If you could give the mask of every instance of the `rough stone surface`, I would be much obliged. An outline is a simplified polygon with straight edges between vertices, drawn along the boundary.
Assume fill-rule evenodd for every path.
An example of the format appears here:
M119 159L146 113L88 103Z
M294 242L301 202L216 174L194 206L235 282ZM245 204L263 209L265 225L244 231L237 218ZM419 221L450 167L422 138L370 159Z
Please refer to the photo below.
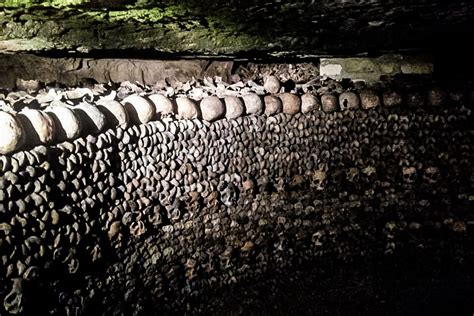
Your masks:
M24 85L18 85L19 80L27 81L31 80L48 83L57 82L70 86L79 85L92 79L98 82L140 82L144 84L154 85L158 82L184 82L193 78L201 78L219 76L228 82L233 62L231 61L209 61L202 59L182 60L167 60L128 58L97 58L69 57L51 58L38 56L31 54L0 54L0 87L7 88L29 88Z
M320 72L321 76L327 76L334 79L341 79L362 80L370 83L374 83L379 81L381 77L387 77L394 76L398 74L423 74L428 75L433 73L433 63L429 57L417 56L391 55L382 55L384 56L373 58L356 57L348 58L321 58L320 63Z
M404 0L374 1L321 1L310 3L300 0L289 3L269 1L250 2L241 0L220 1L81 1L5 1L1 3L0 23L3 27L0 33L0 51L39 51L52 50L73 51L81 53L102 49L111 50L141 49L165 53L220 55L231 55L248 52L264 54L292 55L299 54L318 54L371 51L374 47L383 50L408 48L439 47L446 41L456 42L451 38L460 38L462 33L473 29L474 6L473 2L460 0L446 1L423 1L416 4Z

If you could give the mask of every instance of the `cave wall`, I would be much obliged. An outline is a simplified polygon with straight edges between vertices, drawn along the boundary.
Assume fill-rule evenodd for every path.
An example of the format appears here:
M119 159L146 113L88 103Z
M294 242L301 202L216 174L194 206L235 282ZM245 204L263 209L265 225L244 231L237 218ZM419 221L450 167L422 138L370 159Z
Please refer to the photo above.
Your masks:
M328 113L320 109L304 114L249 115L230 120L224 119L211 123L200 120L157 120L127 128L117 127L66 142L33 148L1 156L0 193L0 291L1 313L104 314L143 314L191 309L203 291L256 278L265 271L282 271L303 262L317 263L319 259L367 257L377 254L396 256L400 249L412 247L421 253L431 248L433 263L443 256L472 261L473 186L472 115L470 103L457 99L435 106L359 108Z
M56 83L69 86L79 86L89 82L99 82L103 83L112 82L118 83L127 81L150 85L162 84L166 80L170 82L185 82L194 78L201 78L219 76L225 81L229 80L234 63L230 61L206 60L202 59L172 60L123 59L117 58L83 58L79 57L59 58L50 58L26 54L0 54L0 87L4 89L11 89L18 88L17 79L28 80L35 80L45 83Z
M455 47L462 47L460 40L469 36L473 27L474 8L472 1L414 1L410 0L332 1L294 1L290 3L270 1L192 1L83 1L20 1L8 0L0 3L0 52L17 52L21 51L74 53L138 50L179 55L233 56L237 55L260 56L297 56L375 52L414 49L424 49L449 51Z

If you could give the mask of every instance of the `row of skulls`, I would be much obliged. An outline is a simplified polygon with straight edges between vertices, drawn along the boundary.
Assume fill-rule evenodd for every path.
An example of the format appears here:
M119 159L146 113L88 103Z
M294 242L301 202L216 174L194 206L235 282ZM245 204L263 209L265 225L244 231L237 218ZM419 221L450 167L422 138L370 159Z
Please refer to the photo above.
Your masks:
M437 107L448 104L462 102L465 97L464 93L457 91L448 92L439 88L433 88L426 93L418 92L408 92L404 94L391 89L380 92L370 89L359 91L346 91L338 95L334 93L325 93L321 95L314 93L307 93L300 95L293 93L276 93L277 89L268 84L265 91L276 91L263 96L250 92L241 97L229 96L222 98L210 96L197 100L185 97L169 98L161 94L143 95L133 94L122 100L102 99L93 104L84 102L74 106L65 104L51 106L43 110L25 108L20 112L0 110L0 125L2 129L0 136L0 154L6 154L37 145L75 139L81 136L99 133L108 128L120 126L125 127L131 124L141 124L171 116L178 119L192 119L197 118L211 122L222 119L233 119L246 115L265 115L270 116L282 113L293 115L300 113L306 114L315 111L333 112L340 110L354 110L360 107L367 110L381 106L394 107L405 105L412 107L420 107L426 104Z

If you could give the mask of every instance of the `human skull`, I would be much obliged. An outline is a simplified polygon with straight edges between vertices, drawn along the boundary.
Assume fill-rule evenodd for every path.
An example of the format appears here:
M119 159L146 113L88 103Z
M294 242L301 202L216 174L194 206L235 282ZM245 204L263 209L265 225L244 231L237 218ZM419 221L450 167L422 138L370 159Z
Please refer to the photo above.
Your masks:
M433 184L439 181L440 177L440 172L439 168L432 166L425 168L425 170L423 176L423 178L427 183L432 184Z
M12 289L9 294L6 295L4 299L4 308L7 312L8 313L13 314L17 314L21 313L23 309L23 306L22 301L23 303L22 279L16 278L13 281Z
M370 166L365 167L362 171L365 175L369 177L376 176L377 172L376 168L374 166L370 165Z
M311 186L316 188L318 190L324 190L324 186L326 182L327 176L326 172L322 170L316 170L313 174L312 179Z
M232 183L228 183L225 187L221 189L220 194L221 200L224 205L229 206L233 205L238 198L238 193L237 189Z
M322 246L323 244L325 232L323 231L316 231L312 236L312 241L315 246Z
M411 183L415 182L416 178L416 173L417 171L415 167L404 167L402 170L403 177L404 179L407 183Z
M357 181L357 180L359 176L359 172L358 168L350 168L346 173L346 177L349 182L352 182Z

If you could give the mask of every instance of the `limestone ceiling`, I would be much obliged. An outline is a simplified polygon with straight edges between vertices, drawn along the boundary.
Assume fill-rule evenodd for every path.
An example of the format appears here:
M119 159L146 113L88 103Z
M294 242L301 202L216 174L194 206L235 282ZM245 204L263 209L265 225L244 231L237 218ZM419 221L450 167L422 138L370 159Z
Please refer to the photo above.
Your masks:
M235 0L128 1L77 0L29 1L7 0L0 4L0 52L32 51L37 52L66 52L85 53L94 52L141 51L179 55L242 56L310 56L351 54L419 49L439 49L458 45L465 38L472 35L474 27L474 2L457 0L445 1L383 0L334 0L299 0L295 1Z

